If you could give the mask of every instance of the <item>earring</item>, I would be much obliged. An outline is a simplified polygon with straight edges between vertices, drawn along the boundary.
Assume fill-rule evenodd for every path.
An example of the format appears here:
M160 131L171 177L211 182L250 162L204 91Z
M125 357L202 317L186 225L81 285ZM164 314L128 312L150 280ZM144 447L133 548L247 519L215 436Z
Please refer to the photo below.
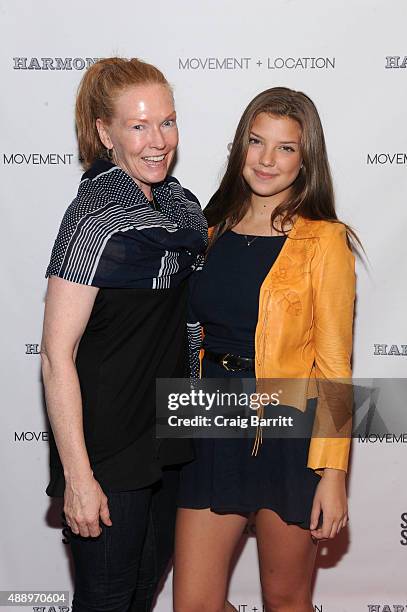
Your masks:
M112 149L106 148L106 153L107 157L111 162L113 159L113 147Z

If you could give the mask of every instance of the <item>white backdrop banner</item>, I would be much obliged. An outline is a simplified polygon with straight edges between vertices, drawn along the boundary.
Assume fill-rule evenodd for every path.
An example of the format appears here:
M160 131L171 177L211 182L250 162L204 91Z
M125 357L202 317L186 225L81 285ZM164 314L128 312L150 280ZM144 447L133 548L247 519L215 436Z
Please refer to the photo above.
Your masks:
M174 87L180 132L180 146L173 174L205 204L218 185L238 119L249 100L265 88L281 85L304 91L314 100L322 117L336 190L339 217L356 229L368 254L368 265L358 264L358 295L355 327L354 370L356 377L407 377L406 275L407 259L407 145L405 128L407 116L407 6L404 0L332 0L251 0L208 0L198 3L181 0L148 2L91 0L63 3L40 0L1 0L1 100L0 183L3 225L1 247L4 270L2 296L4 352L0 438L1 474L1 517L0 590L67 590L72 594L71 566L60 519L60 507L45 496L48 473L47 431L40 378L39 348L46 284L44 274L62 213L75 195L80 174L73 114L76 88L87 67L98 58L116 55L142 58L160 67ZM350 525L333 541L319 546L313 598L316 612L407 612L407 554L406 437L386 436L354 441L349 483ZM241 612L262 610L254 533L250 527L231 582L230 598ZM157 602L157 612L171 611L171 582L168 578ZM51 604L42 604L41 612L52 612Z

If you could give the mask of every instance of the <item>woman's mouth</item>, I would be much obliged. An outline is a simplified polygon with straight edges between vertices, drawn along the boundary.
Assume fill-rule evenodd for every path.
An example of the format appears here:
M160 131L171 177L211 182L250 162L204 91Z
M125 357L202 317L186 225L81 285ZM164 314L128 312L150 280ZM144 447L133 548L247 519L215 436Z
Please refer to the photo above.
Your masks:
M262 172L263 171L254 170L255 175L259 178L263 180L269 180L277 177L278 176L277 174L273 174Z
M146 156L142 158L145 163L150 167L153 168L157 168L162 166L166 164L165 163L166 154L161 154L163 155L155 156Z

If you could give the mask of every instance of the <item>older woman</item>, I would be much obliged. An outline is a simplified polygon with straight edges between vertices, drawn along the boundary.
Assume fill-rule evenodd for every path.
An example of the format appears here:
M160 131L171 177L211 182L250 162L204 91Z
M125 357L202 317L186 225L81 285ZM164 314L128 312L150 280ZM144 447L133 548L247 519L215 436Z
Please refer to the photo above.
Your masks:
M76 573L73 611L102 611L149 610L157 583L171 555L178 472L176 467L191 459L191 449L187 440L155 440L155 378L183 377L186 373L186 285L189 274L199 265L206 246L207 226L196 198L167 174L179 141L172 92L163 74L156 67L135 59L108 58L95 63L84 76L77 95L76 114L79 148L85 169L77 195L65 213L46 274L48 281L42 348L43 370L47 407L53 433L51 444L51 480L46 492L51 496L64 496L64 514L72 533L71 544Z

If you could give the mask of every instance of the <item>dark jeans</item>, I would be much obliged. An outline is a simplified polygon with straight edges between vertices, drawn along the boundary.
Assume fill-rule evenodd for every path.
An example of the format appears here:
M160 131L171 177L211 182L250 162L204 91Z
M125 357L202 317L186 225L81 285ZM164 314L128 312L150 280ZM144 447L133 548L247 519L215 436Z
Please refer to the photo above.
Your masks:
M137 490L117 493L106 492L112 523L111 527L102 526L102 534L97 538L85 538L71 534L70 540L75 569L75 589L72 608L72 612L149 612L152 608L157 588L171 558L173 550L176 507L179 473L179 469L164 469L162 481L150 487Z

